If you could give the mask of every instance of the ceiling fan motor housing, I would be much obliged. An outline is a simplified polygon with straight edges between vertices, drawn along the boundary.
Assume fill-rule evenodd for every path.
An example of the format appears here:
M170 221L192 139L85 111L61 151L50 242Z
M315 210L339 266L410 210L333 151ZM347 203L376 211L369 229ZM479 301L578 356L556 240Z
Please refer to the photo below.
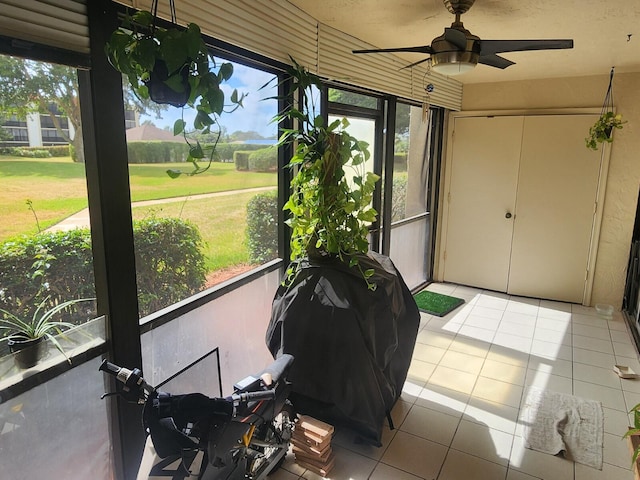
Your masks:
M447 41L446 34L434 38L431 44L432 51L431 58L432 66L436 66L439 64L456 64L461 63L474 65L478 63L481 45L480 38L471 33L460 25L452 25L452 28L462 32L466 38L466 46L463 50L459 46Z
M476 0L443 0L445 6L449 12L455 15L460 15L465 13L472 7Z

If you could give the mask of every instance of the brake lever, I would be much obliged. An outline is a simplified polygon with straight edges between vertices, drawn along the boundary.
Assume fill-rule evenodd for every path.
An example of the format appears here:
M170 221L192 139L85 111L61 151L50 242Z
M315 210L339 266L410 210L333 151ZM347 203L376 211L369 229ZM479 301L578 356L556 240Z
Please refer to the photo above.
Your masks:
M100 398L102 400L108 397L120 396L128 403L137 404L141 405L145 403L146 399L142 398L137 398L133 399L134 396L127 394L131 392L111 392L102 394Z

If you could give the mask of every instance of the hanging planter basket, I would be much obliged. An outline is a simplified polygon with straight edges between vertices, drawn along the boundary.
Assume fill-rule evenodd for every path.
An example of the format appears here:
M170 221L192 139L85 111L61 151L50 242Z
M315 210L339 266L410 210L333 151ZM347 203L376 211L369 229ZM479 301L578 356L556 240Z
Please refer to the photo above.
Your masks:
M149 92L149 96L155 103L172 105L179 108L185 106L189 99L191 92L191 88L189 82L189 66L185 64L176 75L175 73L172 84L167 83L170 78L167 65L165 61L157 59L148 81L144 82Z
M141 10L126 18L121 27L114 31L105 47L109 61L114 68L126 76L132 91L140 99L144 101L149 99L156 103L195 110L194 120L190 132L183 116L174 123L173 131L174 135L182 134L190 148L187 160L193 164L194 170L187 175L202 173L209 168L214 157L217 144L223 129L219 122L222 113L230 113L242 105L244 95L234 90L230 96L226 97L221 85L233 76L233 64L226 62L216 65L215 59L210 55L199 26L191 22L185 29L177 24L174 0L168 0L172 19L168 27L160 26L157 14L159 0L152 0L151 11ZM214 134L214 141L208 145L202 145L192 137L191 133ZM166 172L174 178L185 172L171 169ZM201 167L198 162L204 159L208 160L207 166Z
M612 67L610 74L610 78L608 87L603 104L600 117L589 130L589 136L585 138L586 147L594 151L598 149L598 144L605 143L613 143L613 133L614 129L623 129L622 125L627 122L622 120L622 114L616 114L614 110L613 95L613 85L614 67Z

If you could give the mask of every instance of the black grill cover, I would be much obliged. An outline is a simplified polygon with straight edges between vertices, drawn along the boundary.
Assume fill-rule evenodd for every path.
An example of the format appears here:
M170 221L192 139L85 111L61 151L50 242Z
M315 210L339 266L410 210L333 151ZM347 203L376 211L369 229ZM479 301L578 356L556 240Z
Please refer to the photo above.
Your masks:
M266 343L274 358L283 353L293 354L295 360L287 378L292 382L291 400L299 413L304 413L331 423L345 425L353 429L372 445L380 446L383 423L401 393L412 356L420 320L419 312L411 293L390 259L376 253L358 257L362 270L373 268L376 272L370 280L378 286L375 291L369 290L357 267L350 268L340 261L318 263L302 261L300 271L289 287L280 286L273 301L271 319L266 336Z

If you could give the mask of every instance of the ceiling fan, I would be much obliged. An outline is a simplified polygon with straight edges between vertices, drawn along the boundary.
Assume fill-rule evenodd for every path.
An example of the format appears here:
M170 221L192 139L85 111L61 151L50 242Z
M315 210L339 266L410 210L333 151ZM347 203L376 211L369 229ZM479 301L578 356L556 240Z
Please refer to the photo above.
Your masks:
M461 15L469 10L476 0L443 0L445 7L456 17L450 28L445 28L444 34L433 39L430 45L400 48L354 50L354 54L378 53L383 52L411 52L428 54L431 56L402 68L409 68L430 60L434 71L448 76L464 73L471 70L479 63L502 69L509 67L515 63L496 54L506 52L573 48L573 40L569 39L543 40L482 40L465 29L460 19Z

